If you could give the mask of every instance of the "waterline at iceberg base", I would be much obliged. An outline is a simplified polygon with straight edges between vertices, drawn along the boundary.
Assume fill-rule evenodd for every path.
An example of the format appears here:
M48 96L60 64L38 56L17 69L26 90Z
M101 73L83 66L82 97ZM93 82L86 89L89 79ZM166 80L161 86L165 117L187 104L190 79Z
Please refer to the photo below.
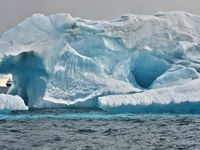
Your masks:
M200 113L200 37L200 17L186 12L173 11L175 12L159 13L155 15L135 15L131 14L122 16L114 20L108 21L92 21L79 18L74 18L69 14L58 14L49 16L45 16L41 14L36 14L29 18L12 29L4 33L0 40L0 73L5 74L12 74L13 80L13 84L10 88L7 94L0 95L0 107L1 111L24 109L31 108L64 108L68 107L91 108L100 108L106 111L115 113L132 112L136 112L161 113L165 112L176 113ZM13 99L20 104L18 109L13 103Z

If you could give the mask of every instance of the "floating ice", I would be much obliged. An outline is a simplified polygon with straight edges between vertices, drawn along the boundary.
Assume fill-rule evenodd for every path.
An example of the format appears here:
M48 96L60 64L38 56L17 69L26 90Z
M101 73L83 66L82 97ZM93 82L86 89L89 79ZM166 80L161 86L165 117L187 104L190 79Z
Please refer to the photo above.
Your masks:
M200 104L199 97L200 79L192 81L191 81L185 84L176 86L157 89L147 90L143 92L134 94L124 95L113 95L109 96L99 97L99 107L109 112L115 113L124 112L150 113L154 112L155 113L161 113L165 112L178 113L178 112L183 113L200 113L200 108L199 110Z
M27 105L26 107L23 101L19 96L15 96L3 94L0 94L0 113L7 113L13 110L26 110L28 109Z
M139 96L141 105L156 103L167 104L174 102L175 97L180 103L188 101L192 102L200 100L200 91L198 87L199 84L192 85L195 92L175 92L170 96L165 90L173 91L175 87L191 88L189 83L193 81L199 83L200 61L200 17L184 12L171 12L167 13L159 13L153 16L137 15L126 15L111 21L93 21L77 18L73 18L68 14L60 14L49 16L45 16L41 14L36 14L27 19L16 27L3 34L0 40L0 73L8 74L12 73L14 83L7 93L13 95L19 95L24 101L27 106L35 108L68 106L79 107L100 107L107 110L107 107L112 107L111 103L124 105L126 101L124 97L128 98L130 102L135 102L137 96ZM154 94L158 92L159 93L156 99ZM134 105L130 104L132 110ZM113 95L122 95L118 97Z

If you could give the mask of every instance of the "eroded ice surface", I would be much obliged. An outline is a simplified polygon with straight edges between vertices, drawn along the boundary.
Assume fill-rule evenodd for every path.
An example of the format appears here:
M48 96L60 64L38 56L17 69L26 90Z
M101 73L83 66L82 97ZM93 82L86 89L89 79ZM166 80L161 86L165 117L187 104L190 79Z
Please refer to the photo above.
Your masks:
M200 17L184 12L169 12L167 13L159 13L153 16L141 15L124 15L117 19L110 21L91 21L78 18L74 18L69 14L60 14L49 16L45 16L41 14L36 14L26 20L14 28L3 34L0 40L0 73L6 74L11 73L13 76L14 84L9 90L8 94L15 95L19 95L29 107L58 107L63 106L86 107L100 107L104 109L110 107L127 104L134 107L137 101L143 105L151 105L152 103L167 104L174 102L180 103L188 101L197 103L200 99L199 81L200 63ZM180 85L182 91L177 91ZM123 109L129 109L128 107Z

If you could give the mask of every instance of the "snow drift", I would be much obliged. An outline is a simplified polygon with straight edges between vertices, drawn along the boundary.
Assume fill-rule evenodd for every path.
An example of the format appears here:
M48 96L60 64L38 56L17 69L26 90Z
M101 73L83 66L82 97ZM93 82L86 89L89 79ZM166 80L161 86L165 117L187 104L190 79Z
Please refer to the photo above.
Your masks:
M93 21L76 18L72 18L70 14L60 14L49 16L45 16L41 14L36 14L26 20L14 28L3 34L0 40L0 73L6 74L11 73L13 76L14 83L8 92L8 94L21 96L27 106L39 108L50 107L100 107L108 111L115 106L115 112L120 111L123 104L123 111L135 112L136 105L149 106L155 103L168 105L172 103L199 102L200 100L199 80L200 64L200 17L184 12L169 12L167 13L159 13L153 16L141 15L124 15L117 19L110 21ZM182 90L177 92L180 86ZM146 112L144 108L140 111Z

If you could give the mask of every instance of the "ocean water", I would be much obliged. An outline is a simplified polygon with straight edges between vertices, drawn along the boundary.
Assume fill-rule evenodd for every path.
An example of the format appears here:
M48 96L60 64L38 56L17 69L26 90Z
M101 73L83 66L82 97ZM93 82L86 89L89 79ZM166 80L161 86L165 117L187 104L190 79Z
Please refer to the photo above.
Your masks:
M183 114L185 115L172 114L109 114L101 110L89 109L80 109L70 108L66 109L46 109L40 110L18 111L11 112L10 114L0 114L0 150L8 149L13 150L17 149L32 150L47 150L52 149L65 150L75 150L79 149L88 150L111 150L142 149L147 150L152 149L200 149L200 115L192 115Z

